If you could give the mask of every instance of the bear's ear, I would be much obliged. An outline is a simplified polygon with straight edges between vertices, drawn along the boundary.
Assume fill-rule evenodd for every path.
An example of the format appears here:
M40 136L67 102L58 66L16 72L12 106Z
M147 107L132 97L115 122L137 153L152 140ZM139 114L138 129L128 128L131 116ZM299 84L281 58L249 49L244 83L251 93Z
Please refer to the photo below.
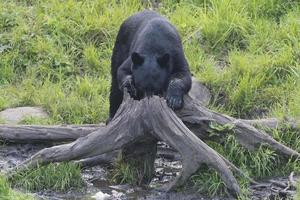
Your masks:
M161 66L163 67L168 66L169 61L170 59L170 55L167 53L157 59L157 61L160 65Z
M132 62L136 65L141 65L144 61L144 57L137 53L138 52L133 52L131 56Z

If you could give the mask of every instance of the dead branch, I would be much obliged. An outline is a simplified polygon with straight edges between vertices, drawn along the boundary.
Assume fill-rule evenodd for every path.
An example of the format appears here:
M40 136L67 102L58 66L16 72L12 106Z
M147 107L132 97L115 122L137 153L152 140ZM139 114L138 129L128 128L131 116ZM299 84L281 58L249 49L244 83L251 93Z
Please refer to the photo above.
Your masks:
M243 176L243 172L222 156L203 142L203 140L216 140L216 137L211 137L209 133L210 123L214 122L223 126L227 125L231 126L234 131L234 135L241 145L249 149L253 149L263 145L268 145L279 153L286 156L299 158L300 154L286 146L276 141L270 136L263 131L258 129L252 125L258 123L272 127L277 123L276 120L266 121L253 121L236 119L226 115L215 112L206 108L197 101L187 95L184 100L185 104L182 110L175 112L167 106L165 100L156 96L138 101L132 99L125 93L124 100L113 120L106 126L95 126L82 128L77 126L69 127L55 127L54 129L47 127L36 129L31 126L26 126L16 130L12 136L7 136L8 132L15 129L11 127L8 129L4 127L0 127L0 131L2 139L14 141L21 141L17 139L23 137L27 140L34 136L36 142L47 138L54 142L63 141L76 140L70 143L55 146L41 150L16 168L20 170L30 167L34 167L38 164L46 164L52 162L58 162L74 160L80 160L76 162L85 164L98 162L99 160L103 159L102 154L122 150L127 155L150 155L147 160L153 162L153 152L157 153L155 148L150 147L155 145L157 140L161 140L167 143L181 154L183 167L180 175L176 177L175 181L163 187L165 190L169 190L184 183L202 164L206 164L213 168L217 171L229 190L233 194L238 194L240 191L238 184L231 171L232 170ZM20 136L20 130L26 130L29 136ZM217 140L227 136L223 134L218 136ZM148 144L149 148L142 148ZM144 150L149 149L150 153Z
M91 133L100 128L104 128L104 124L96 124L74 125L46 125L48 126L40 125L0 125L0 140L11 143L24 143L29 144L52 143L57 143L68 142L73 141L79 138L87 135ZM277 128L280 124L284 124L293 128L297 128L300 127L300 122L293 119L285 120L281 120L274 118L268 118L264 119L255 119L251 120L239 119L235 119L251 126L257 125L266 127L271 128ZM188 126L192 132L202 138L208 137L207 133L207 123L202 125L195 123L190 123L186 121L185 122ZM211 122L212 120L208 118L202 118L201 121Z
M279 153L288 156L293 156L300 157L299 153L280 143L275 140L270 136L263 131L256 128L245 122L248 122L238 119L236 119L227 115L218 113L208 109L192 99L191 97L185 95L185 101L184 108L177 112L177 116L191 128L198 137L205 139L209 139L209 135L207 132L210 122L214 122L224 126L227 125L232 126L236 138L240 144L246 148L250 149L254 149L259 147L260 145L267 144ZM226 136L226 134L224 134L219 137ZM205 129L202 128L205 127Z
M65 142L74 141L80 137L85 136L94 131L98 129L103 127L103 125L96 125L90 124L92 125L59 125L51 126L29 125L0 125L0 140L7 142L16 143L48 143Z

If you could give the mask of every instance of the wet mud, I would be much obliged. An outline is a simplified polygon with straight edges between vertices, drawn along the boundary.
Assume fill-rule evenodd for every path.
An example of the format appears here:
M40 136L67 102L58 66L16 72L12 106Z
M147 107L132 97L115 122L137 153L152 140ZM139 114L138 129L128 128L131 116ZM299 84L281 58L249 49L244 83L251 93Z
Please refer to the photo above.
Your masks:
M171 180L180 172L181 168L180 155L170 155L163 158L159 156L158 157L155 162L156 170L156 174L149 187L133 187L129 185L111 185L108 180L108 172L107 168L99 166L88 168L82 170L82 176L86 183L86 186L82 192L74 191L70 191L62 193L49 190L35 192L34 195L37 199L48 200L95 200L100 199L105 196L105 199L122 200L133 200L137 199L154 200L229 200L233 198L220 197L210 198L204 196L192 190L177 192L164 193L154 189L154 186L160 185L168 182ZM250 199L254 200L271 199L292 199L292 197L296 192L294 187L290 186L288 177L275 177L261 181L256 185L250 186L251 195ZM15 166L41 149L49 147L45 145L18 144L16 145L0 145L0 170L3 172L10 168ZM164 152L166 156L169 152Z

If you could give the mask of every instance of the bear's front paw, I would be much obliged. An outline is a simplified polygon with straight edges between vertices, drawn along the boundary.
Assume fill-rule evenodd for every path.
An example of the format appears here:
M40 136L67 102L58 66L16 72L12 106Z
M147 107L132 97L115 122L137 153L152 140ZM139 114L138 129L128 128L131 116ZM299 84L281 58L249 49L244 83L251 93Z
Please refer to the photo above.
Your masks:
M167 95L166 99L167 101L167 105L174 110L177 110L182 108L183 106L183 95Z
M133 83L132 77L127 77L122 85L123 90L125 88L126 88L128 93L129 93L132 98L135 98L137 94L137 92Z

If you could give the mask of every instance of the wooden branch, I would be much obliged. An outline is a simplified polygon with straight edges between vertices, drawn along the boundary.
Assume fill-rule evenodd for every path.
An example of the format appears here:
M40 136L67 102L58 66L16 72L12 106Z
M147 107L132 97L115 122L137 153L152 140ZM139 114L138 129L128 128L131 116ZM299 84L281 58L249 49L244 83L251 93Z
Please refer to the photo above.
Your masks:
M104 124L87 124L85 125L66 125L44 126L22 125L17 125L13 126L9 125L0 125L0 140L16 143L56 143L73 141L80 137L86 136L90 133L95 131L99 128L104 127ZM189 93L190 98L187 96L188 102L195 102L190 106L185 106L178 116L182 120L186 123L190 129L199 137L203 139L208 138L207 129L207 122L215 121L218 122L218 119L214 119L219 113L214 113L204 108L208 103L210 99L210 92L204 85L193 78L192 88ZM293 128L297 128L298 121L291 119L284 119L284 121L275 118L259 119L250 120L240 119L234 119L228 116L220 114L222 120L241 122L252 126L255 125L260 125L272 128L277 128L280 123L284 123ZM197 110L198 114L192 114L193 109ZM199 113L203 115L198 116ZM183 120L184 117L187 120ZM191 120L197 120L192 122ZM200 111L203 110L203 113Z
M219 174L229 190L233 194L239 194L240 190L236 180L224 161L217 153L192 133L166 104L163 100L157 97L153 97L148 100L148 105L145 110L150 120L146 120L149 124L148 126L152 127L153 133L156 137L164 140L174 148L182 155L183 159L182 163L183 167L181 174L177 176L175 181L165 187L167 190L174 189L174 187L184 184L187 179L194 173L198 170L201 164L205 163L214 168Z
M232 170L243 176L247 176L229 161L205 144L202 140L216 139L211 137L209 133L210 123L213 122L222 125L231 125L236 139L245 147L249 149L256 148L263 144L267 144L278 152L287 156L299 158L300 154L275 140L263 131L257 129L251 123L259 123L273 127L277 123L276 120L262 121L253 121L236 119L226 115L215 112L206 108L198 102L187 95L184 99L184 107L176 113L168 107L164 99L156 96L149 98L145 98L139 101L131 99L125 91L123 102L114 118L107 126L95 126L82 128L77 126L70 127L40 128L38 132L31 126L26 126L21 128L14 132L11 136L7 136L8 132L13 130L12 128L8 129L0 129L2 139L17 141L21 137L18 131L25 129L30 137L23 136L28 142L32 136L37 141L48 139L55 142L66 140L73 140L79 138L73 142L41 150L16 168L20 170L40 164L46 164L50 162L57 162L74 160L85 165L96 163L104 157L98 155L119 150L125 150L127 155L138 155L147 153L142 149L143 145L138 145L142 148L138 148L135 144L144 143L146 138L146 143L151 151L151 156L147 157L148 162L154 162L154 154L156 151L151 150L155 145L155 141L160 140L164 141L170 145L180 153L182 158L183 168L181 174L176 177L175 181L163 187L164 190L169 190L184 183L203 163L208 165L217 171L231 193L235 195L239 194L240 190L236 180L231 171ZM227 136L225 134L221 134L219 138ZM149 170L154 170L152 165ZM37 133L42 130L42 134ZM152 142L147 144L147 140Z
M253 125L258 125L266 127L273 129L277 128L278 127L282 124L283 124L290 127L294 129L300 128L300 120L298 119L286 118L282 120L280 120L276 118L267 118L263 119L256 119L250 120L240 119L240 121L249 125L255 126Z
M83 125L46 125L48 126L40 125L0 125L0 140L7 142L14 143L29 143L33 144L46 143L57 143L68 142L73 141L79 138L87 135L106 125L103 124L87 124ZM286 120L281 120L274 118L268 118L264 119L253 119L255 120L236 119L236 120L252 126L257 125L264 126L270 128L277 128L280 124L284 124L293 128L297 128L300 127L300 121L292 119ZM196 121L191 123L192 117L187 120L187 116L183 116L179 115L179 116L194 133L201 138L204 139L208 137L207 131L208 127L208 122L215 121L207 117L203 118L198 118L195 115Z
M198 169L203 162L217 170L225 183L232 194L239 194L240 190L236 180L223 159L212 149L192 133L166 104L165 100L156 96L150 98L146 98L139 101L134 100L125 95L125 99L113 120L105 127L101 128L86 136L82 137L71 143L44 149L40 151L16 168L20 170L30 167L34 167L38 164L46 164L50 162L58 162L82 159L92 157L119 149L125 149L139 140L150 136L166 142L178 151L182 155L183 161L183 166L182 173L177 177L175 181L163 189L169 190L184 183L186 179Z
M73 141L80 137L85 136L90 133L95 131L99 128L104 127L104 124L88 124L84 125L59 125L51 126L29 125L0 125L0 140L15 143L56 143ZM204 139L208 137L207 131L208 127L208 123L215 119L218 123L218 119L211 118L214 113L203 107L208 104L211 96L209 90L204 85L193 78L192 88L189 93L190 98L189 102L194 102L193 105L184 107L182 112L179 112L178 117L185 122L192 131L200 138ZM225 118L230 121L238 121L252 126L257 125L265 126L271 128L277 128L279 124L283 123L293 128L300 128L300 120L290 119L284 119L283 121L275 118L249 120L241 119L235 119L224 115L220 117L226 121ZM193 114L193 109L198 110L197 114ZM192 123L191 120L197 120ZM185 113L183 115L179 113ZM204 113L201 112L202 109Z
M239 143L245 147L249 149L254 149L258 147L263 144L267 144L279 153L287 156L296 157L300 157L299 153L280 143L275 140L270 136L263 131L257 129L249 124L242 120L236 119L227 115L218 113L208 109L203 106L195 101L189 96L185 96L184 102L185 100L184 108L177 112L176 113L181 120L186 123L188 127L191 126L194 132L197 136L201 138L208 139L210 134L204 132L207 132L208 128L203 129L202 127L208 127L210 122L215 122L221 125L233 125L234 134ZM226 135L224 133L221 137Z
M137 140L137 138L144 136L143 128L141 124L138 120L141 114L129 112L134 108L133 98L127 100L128 105L122 104L115 117L113 121L108 125L93 132L84 137L80 137L75 141L71 143L65 144L43 149L34 155L19 166L17 168L21 170L28 167L34 167L38 164L46 164L50 162L58 162L82 159L92 157L108 152L115 150L120 149L126 145L132 143ZM134 124L131 122L136 122Z
M110 165L114 162L119 152L120 151L113 151L111 152L102 154L92 157L90 157L78 160L75 160L74 163L81 164L79 165L83 168L95 166L102 164L101 165L105 164Z
M98 129L104 127L104 125L69 125L65 126L61 125L49 126L27 125L0 125L0 140L16 143L48 143L63 142L74 141L80 137L85 136Z

